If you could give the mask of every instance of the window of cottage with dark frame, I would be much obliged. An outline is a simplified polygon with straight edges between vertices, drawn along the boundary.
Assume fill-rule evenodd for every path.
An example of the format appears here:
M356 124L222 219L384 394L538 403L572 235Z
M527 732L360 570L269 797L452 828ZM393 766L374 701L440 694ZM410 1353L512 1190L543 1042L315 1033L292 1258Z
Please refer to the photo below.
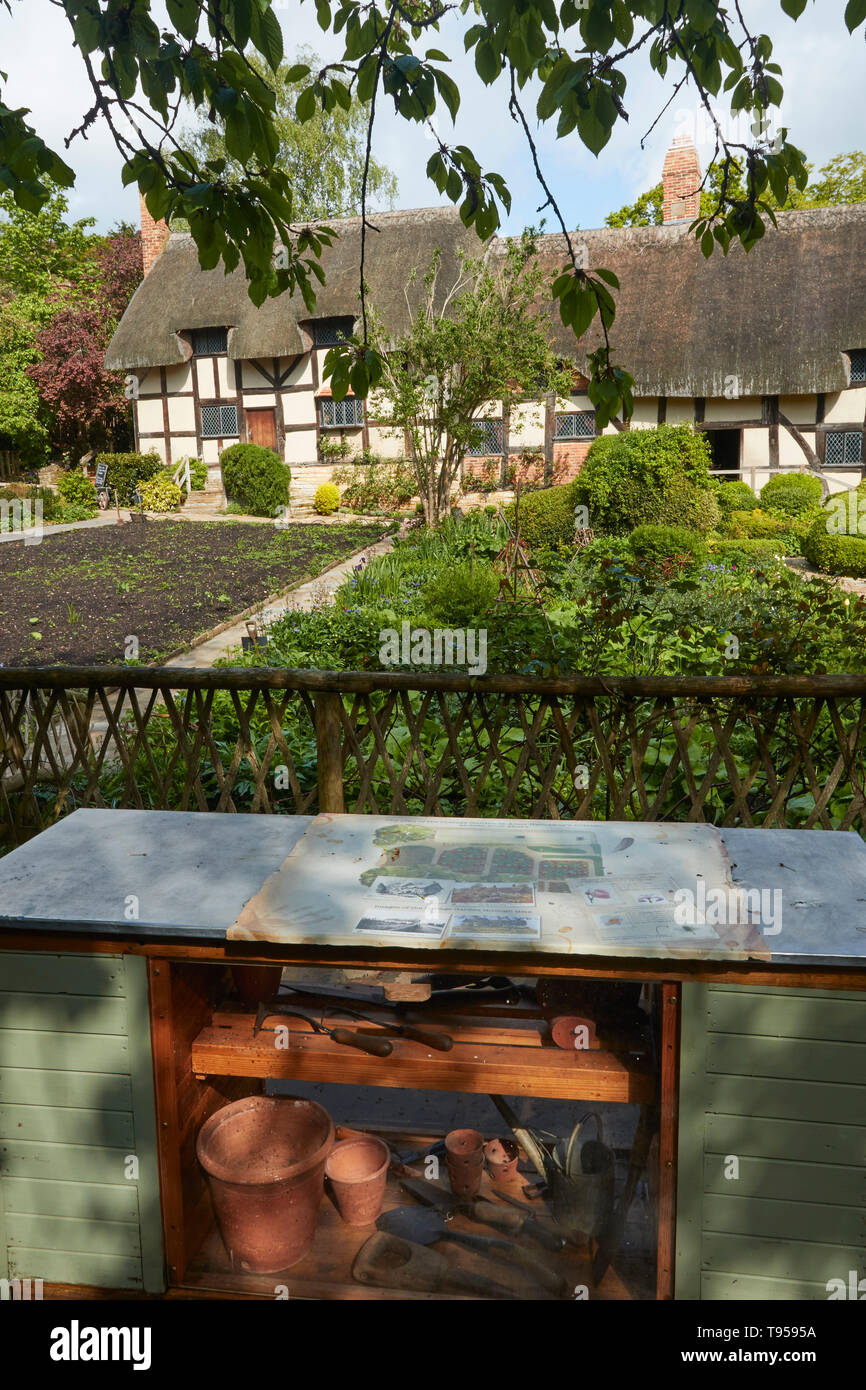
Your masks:
M202 405L201 410L201 438L217 438L238 437L238 410L236 405Z
M357 427L363 425L364 419L364 405L363 400L354 396L347 396L341 401L336 401L331 398L321 398L320 403L320 427L324 429L352 427Z
M558 440L576 440L595 437L596 433L595 411L577 411L575 412L557 412L555 416L554 437Z
M194 356L202 356L227 353L227 340L228 330L224 326L193 330L191 336Z
M503 421L499 419L484 419L475 421L473 430L474 436L466 450L467 456L489 456L503 453Z
M850 365L850 384L866 384L866 349L858 349L856 350L850 350L848 354Z
M312 325L313 343L317 348L334 346L351 338L354 330L354 318L345 317L331 317L315 320Z
M863 435L861 431L843 431L828 431L826 436L825 465L829 467L835 465L858 465L862 464L863 446Z

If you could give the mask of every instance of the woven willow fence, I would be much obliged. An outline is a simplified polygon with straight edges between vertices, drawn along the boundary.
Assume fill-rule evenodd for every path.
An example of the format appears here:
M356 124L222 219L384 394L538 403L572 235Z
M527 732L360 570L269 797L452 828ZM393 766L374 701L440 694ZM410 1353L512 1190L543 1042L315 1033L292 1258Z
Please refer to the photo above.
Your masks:
M706 821L716 824L866 830L865 751L866 677L568 678L541 681L523 678L256 669L107 668L0 669L0 816L4 846L20 843L52 821L80 806L300 814L324 810L392 814Z

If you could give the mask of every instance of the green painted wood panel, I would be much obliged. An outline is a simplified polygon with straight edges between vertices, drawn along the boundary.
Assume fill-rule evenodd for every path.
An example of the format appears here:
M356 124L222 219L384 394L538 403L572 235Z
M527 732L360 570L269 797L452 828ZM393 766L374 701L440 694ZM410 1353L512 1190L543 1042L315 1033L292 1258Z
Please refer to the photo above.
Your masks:
M54 954L39 952L21 952L3 951L0 955L0 991L15 993L50 993L124 996L125 982L123 956L97 956L86 954Z
M65 1033L110 1034L127 1035L126 1001L122 998L50 993L11 993L0 990L0 1028L8 1030L51 1030Z
M91 1142L95 1139L107 1147L130 1149L133 1141L133 1122L131 1113L104 1109L71 1108L30 1104L26 1105L0 1105L0 1134L9 1134L21 1139L36 1139L62 1144L78 1144Z
M866 1275L866 995L727 986L683 985L677 1219L676 1297L691 1299L828 1299L827 1281Z
M94 1035L46 1031L10 1030L0 1029L0 1057L4 1066L56 1070L90 1072L117 1072L129 1076L130 1064L130 1051L127 1038L119 1036Z
M773 995L755 993L754 998L731 992L717 994L711 991L708 1002L708 1027L713 1032L770 1036L863 1043L863 1002L838 1000L828 1010L825 998L811 999L800 996L782 1000Z
M77 1284L120 1289L141 1289L141 1262L139 1258L99 1253L74 1252L14 1247L9 1250L9 1278L42 1277L45 1282ZM37 1268L40 1273L37 1277L31 1272Z
M7 1213L28 1213L36 1215L76 1217L89 1220L116 1221L137 1221L139 1212L137 1188L130 1182L113 1186L91 1183L33 1178L15 1178L5 1177L2 1183Z
M129 1076L116 1073L86 1072L67 1072L34 1068L0 1068L0 1103L27 1104L37 1093L44 1105L121 1110L132 1110L132 1084Z
M137 1219L130 1222L98 1220L57 1216L9 1213L7 1209L6 1222L7 1234L10 1250L15 1246L34 1249L140 1257L140 1243Z
M866 1126L812 1123L800 1120L791 1121L745 1116L708 1114L706 1118L705 1145L707 1153L724 1154L731 1153L777 1159L827 1162L863 1169L866 1164Z
M10 1276L161 1292L164 1279L146 964L142 958L0 953L0 1274L4 1260Z

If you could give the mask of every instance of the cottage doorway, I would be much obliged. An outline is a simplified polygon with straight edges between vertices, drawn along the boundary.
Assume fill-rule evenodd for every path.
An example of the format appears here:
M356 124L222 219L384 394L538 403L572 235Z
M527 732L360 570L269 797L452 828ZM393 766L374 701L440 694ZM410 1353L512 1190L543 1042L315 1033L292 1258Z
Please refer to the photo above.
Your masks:
M248 409L245 413L249 442L271 449L278 453L275 412L274 408L259 408L257 409Z
M736 428L720 428L705 430L710 447L712 458L711 467L713 471L736 475L740 471L741 430Z

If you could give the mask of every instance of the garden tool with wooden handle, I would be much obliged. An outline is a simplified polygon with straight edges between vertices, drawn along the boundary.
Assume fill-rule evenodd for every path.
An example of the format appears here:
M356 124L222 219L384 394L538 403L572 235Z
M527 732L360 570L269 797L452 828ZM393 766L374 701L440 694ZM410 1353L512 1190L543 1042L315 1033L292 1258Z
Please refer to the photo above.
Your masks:
M519 1300L521 1295L481 1275L462 1270L452 1265L439 1253L383 1231L378 1231L363 1244L353 1263L352 1272L354 1279L365 1284L421 1292L461 1293L508 1300Z
M254 1037L260 1033L267 1018L276 1015L300 1018L307 1022L313 1032L328 1035L335 1043L356 1049L374 1056L386 1057L392 1054L393 1044L385 1037L374 1037L342 1028L330 1028L312 1018L307 1014L299 1011L263 1003L258 1007L254 1028Z
M474 1234L455 1229L435 1210L407 1205L391 1209L377 1217L376 1228L426 1246L441 1241L451 1241L493 1258L498 1257L523 1270L527 1277L542 1288L558 1297L562 1296L567 1286L565 1278L536 1256L510 1241L495 1237Z

